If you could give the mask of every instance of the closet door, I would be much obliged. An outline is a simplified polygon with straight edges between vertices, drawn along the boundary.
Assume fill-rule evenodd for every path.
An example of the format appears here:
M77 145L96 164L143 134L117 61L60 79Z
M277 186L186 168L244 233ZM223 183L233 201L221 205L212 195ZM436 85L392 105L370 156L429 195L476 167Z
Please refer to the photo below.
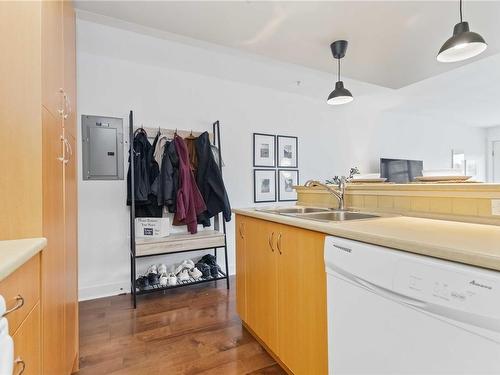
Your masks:
M64 130L67 150L65 154L64 175L64 206L65 260L65 304L64 306L65 346L64 374L70 374L72 370L77 368L78 364L77 358L78 354L78 288L77 277L78 273L77 242L77 174L76 151L76 139L72 134L68 134L64 128Z
M55 117L60 119L62 107L62 95L60 91L63 87L63 60L62 1L41 1L42 25L41 24L42 37L42 105Z
M56 117L46 109L42 107L42 169L43 181L42 185L43 195L43 236L47 238L48 243L46 248L42 253L42 293L43 361L42 366L44 375L58 375L63 373L64 347L64 324L65 285L64 226L64 193L63 189L64 165L63 138L61 122L60 118Z
M76 103L76 45L75 14L72 1L63 1L63 81L63 105L65 121L64 122L64 126L67 134L71 134L75 139L77 138Z
M65 348L64 373L68 374L77 370L78 366L78 268L77 245L77 170L76 149L77 145L76 106L76 64L75 31L75 14L72 0L62 2L63 54L63 84L64 134L66 145L64 176L64 201L65 255L65 307L64 311L65 323Z

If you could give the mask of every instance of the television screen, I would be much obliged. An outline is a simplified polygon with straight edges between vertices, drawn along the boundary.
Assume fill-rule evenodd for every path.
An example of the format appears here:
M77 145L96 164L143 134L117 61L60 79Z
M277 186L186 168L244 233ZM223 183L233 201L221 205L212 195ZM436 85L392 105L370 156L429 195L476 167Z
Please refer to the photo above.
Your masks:
M392 159L380 158L380 168L381 178L387 178L388 182L400 183L404 183L413 182L416 177L422 176L423 161L415 160Z

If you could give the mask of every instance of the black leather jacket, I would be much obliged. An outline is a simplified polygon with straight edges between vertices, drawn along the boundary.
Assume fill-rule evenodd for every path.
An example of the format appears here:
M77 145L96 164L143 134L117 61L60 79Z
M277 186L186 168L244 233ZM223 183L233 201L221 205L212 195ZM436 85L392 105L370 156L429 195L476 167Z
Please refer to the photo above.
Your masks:
M198 167L196 177L196 182L207 207L207 210L198 216L198 223L206 226L210 226L210 218L214 217L218 213L222 212L225 220L230 222L231 218L231 209L229 199L227 194L219 167L215 160L212 152L208 133L204 132L196 139L196 149L198 161Z

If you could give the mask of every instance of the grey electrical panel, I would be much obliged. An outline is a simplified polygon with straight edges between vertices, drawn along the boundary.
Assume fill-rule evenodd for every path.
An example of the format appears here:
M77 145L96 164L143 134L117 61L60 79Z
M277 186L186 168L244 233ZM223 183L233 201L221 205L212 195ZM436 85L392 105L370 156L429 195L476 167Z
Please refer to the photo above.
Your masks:
M82 132L83 180L122 180L124 177L124 165L123 152L124 148L123 141L123 119L119 118L82 115Z

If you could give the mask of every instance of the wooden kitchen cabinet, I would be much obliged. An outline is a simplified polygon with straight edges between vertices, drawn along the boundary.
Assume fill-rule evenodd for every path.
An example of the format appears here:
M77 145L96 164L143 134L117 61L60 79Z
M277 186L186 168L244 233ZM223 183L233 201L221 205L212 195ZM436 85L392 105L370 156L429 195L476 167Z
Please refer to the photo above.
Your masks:
M277 338L277 327L276 323L277 311L277 268L274 243L273 238L278 234L273 232L273 228L269 222L247 218L245 230L246 230L245 249L247 256L245 260L246 271L246 322L251 328L268 347L271 351L276 351L278 343Z
M307 374L327 374L328 368L326 286L326 276L323 256L324 234L258 219L237 215L237 226L245 231L236 242L237 281L240 285L237 289L237 303L241 318L250 329L257 336L288 371L296 375Z
M2 82L0 86L0 135L5 141L0 149L0 160L4 168L0 188L0 240L35 237L47 237L47 246L41 254L40 279L41 283L39 308L40 312L41 368L33 373L51 375L66 375L78 369L77 226L77 169L75 17L72 0L0 2L0 39L10 55L0 63Z
M41 353L40 330L40 305L38 302L26 319L12 337L14 342L14 356L15 360L14 369L14 374L33 375L37 375L41 374Z
M63 88L63 23L63 12L62 1L41 1L41 36L42 44L41 53L42 85L42 105L55 117L60 117L63 105L61 91Z
M78 269L77 242L77 179L76 156L74 153L76 149L76 140L72 134L66 131L66 126L64 132L70 153L66 153L66 161L64 171L64 210L65 242L64 246L65 262L65 278L64 327L65 335L64 339L65 345L64 374L68 374L78 369L78 285L77 281Z
M236 289L237 311L241 319L244 321L246 320L246 246L246 218L239 215L236 218Z
M43 215L43 235L48 241L46 249L42 252L42 287L43 367L44 374L62 374L64 354L62 347L64 343L64 297L65 291L64 222L64 162L64 148L62 127L59 119L54 117L47 109L43 108L43 118L42 122L43 132Z
M35 375L41 374L41 326L40 271L41 267L40 254L38 253L0 282L0 293L5 299L7 307L13 310L6 316L9 326L9 333L12 337L14 342L14 374Z
M327 374L328 370L326 283L326 274L323 256L325 235L320 233L280 224L277 242L279 248L278 263L278 316L277 320L279 336L278 354L281 361L296 374Z

